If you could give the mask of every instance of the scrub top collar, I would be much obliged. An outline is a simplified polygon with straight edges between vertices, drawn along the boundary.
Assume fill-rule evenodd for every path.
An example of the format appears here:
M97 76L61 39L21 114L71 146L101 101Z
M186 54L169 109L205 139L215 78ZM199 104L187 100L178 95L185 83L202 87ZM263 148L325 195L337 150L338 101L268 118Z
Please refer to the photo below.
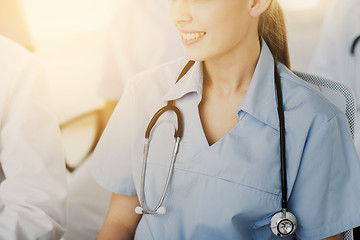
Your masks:
M246 112L274 129L279 130L279 123L277 107L277 100L274 79L274 59L266 43L262 39L262 48L258 62L254 72L253 77L247 92L242 102L240 107L239 112L242 110ZM282 98L285 100L285 97ZM280 75L280 68L279 73Z
M198 99L198 103L200 103L202 95L203 83L203 73L202 62L198 61L196 61L192 68L174 85L173 85L163 98L164 101L177 100L190 93L197 93L199 97ZM177 78L180 73L182 69L177 73L176 78ZM184 63L184 67L188 60ZM174 79L175 83L176 79Z
M241 111L245 112L269 126L279 131L279 125L277 109L277 100L275 91L274 76L274 59L266 43L262 40L261 52L248 90L239 108L238 113L239 119ZM164 101L177 100L190 93L197 93L199 97L198 99L198 103L201 101L203 84L203 75L202 62L197 61L184 77L174 85L170 89L165 95L163 99ZM180 75L181 70L179 72Z

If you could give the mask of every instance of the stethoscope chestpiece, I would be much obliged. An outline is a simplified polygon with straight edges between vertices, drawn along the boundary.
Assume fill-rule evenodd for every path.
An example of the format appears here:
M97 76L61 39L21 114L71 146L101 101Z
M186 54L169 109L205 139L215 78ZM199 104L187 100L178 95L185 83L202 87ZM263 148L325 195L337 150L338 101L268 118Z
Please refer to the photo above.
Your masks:
M282 238L287 237L291 235L295 232L297 226L297 222L296 218L293 214L289 212L284 209L284 210L277 213L271 218L270 223L270 228L273 234L278 237Z

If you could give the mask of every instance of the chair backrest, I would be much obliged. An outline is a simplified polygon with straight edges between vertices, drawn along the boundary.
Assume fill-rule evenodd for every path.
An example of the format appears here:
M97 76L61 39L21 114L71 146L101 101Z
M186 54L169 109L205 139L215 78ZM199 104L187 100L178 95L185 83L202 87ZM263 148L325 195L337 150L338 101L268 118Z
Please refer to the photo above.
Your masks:
M332 80L310 74L294 71L296 75L304 80L314 86L314 88L318 90L329 100L336 106L343 111L347 118L349 123L349 129L354 139L355 115L355 100L352 93L351 89L345 85ZM353 233L352 229L346 231L341 234L342 240L353 240Z
M349 123L349 129L354 139L355 115L355 99L352 92L350 88L345 85L338 82L321 77L317 76L311 74L294 71L294 73L305 81L311 84L325 96L329 100L336 106L345 113Z

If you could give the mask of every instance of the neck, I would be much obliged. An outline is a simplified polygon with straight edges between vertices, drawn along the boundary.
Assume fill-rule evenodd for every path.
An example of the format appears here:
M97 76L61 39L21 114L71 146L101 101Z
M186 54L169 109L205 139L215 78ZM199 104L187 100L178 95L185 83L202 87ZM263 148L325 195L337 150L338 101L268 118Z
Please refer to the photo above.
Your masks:
M246 44L242 43L235 47L237 49L232 49L231 53L223 55L223 56L205 60L203 64L204 70L204 87L211 89L220 95L226 96L240 92L246 92L250 84L253 74L255 70L260 53L260 44L257 38L255 41L250 39Z

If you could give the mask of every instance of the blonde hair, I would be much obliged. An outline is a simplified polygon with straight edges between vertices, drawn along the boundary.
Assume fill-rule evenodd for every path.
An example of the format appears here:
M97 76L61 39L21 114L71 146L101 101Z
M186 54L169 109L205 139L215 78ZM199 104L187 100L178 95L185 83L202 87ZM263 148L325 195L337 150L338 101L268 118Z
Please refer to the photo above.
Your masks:
M272 0L267 10L261 15L259 19L258 32L261 37L262 37L269 47L276 61L279 61L290 69L290 60L288 48L287 35L286 30L285 19L282 8L276 0Z

